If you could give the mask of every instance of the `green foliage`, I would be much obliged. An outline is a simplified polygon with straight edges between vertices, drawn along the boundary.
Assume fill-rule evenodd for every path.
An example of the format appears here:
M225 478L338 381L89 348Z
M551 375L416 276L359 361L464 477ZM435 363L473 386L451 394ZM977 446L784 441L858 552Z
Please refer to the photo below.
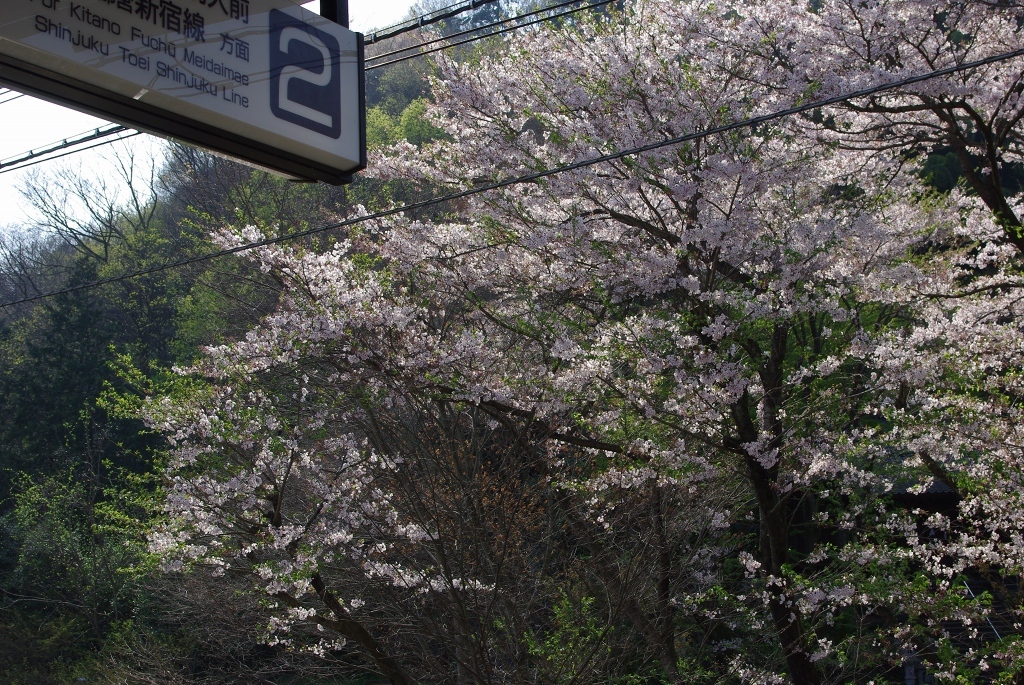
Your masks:
M372 150L394 144L400 137L398 129L398 122L396 118L388 114L384 108L379 106L366 109L366 133L368 149Z
M426 119L427 101L421 97L413 100L397 115L390 115L384 106L370 108L367 112L367 143L369 150L393 144L403 139L418 146L441 137L444 133Z
M961 177L961 167L955 152L933 153L927 157L919 172L920 177L929 185L939 192L948 192L955 188Z
M67 681L59 676L65 671L93 646L88 625L81 617L65 612L43 612L24 605L0 611L0 679L7 685L49 685Z
M218 269L192 285L188 292L177 299L173 316L174 334L167 345L175 363L188 364L201 355L203 346L223 344L229 340L241 336L247 328L269 310L277 300L277 288L265 275L251 269L248 264L233 261L221 264Z
M109 345L116 332L94 299L83 295L56 300L11 325L0 339L0 414L6 418L0 425L0 467L8 470L37 469L57 470L69 461L73 453L97 449L101 434L90 425L80 426L81 412L101 388ZM5 492L10 486L9 480L4 483Z
M399 116L415 99L427 96L428 92L427 74L431 68L426 60L407 60L390 66L386 69L375 70L368 72L366 82L367 110L379 107L390 116Z
M412 101L401 114L400 121L401 136L414 145L418 146L436 139L442 136L442 131L427 121L426 114L427 101L421 98Z
M542 660L546 674L544 681L552 683L569 683L579 681L581 673L593 672L610 651L605 639L611 628L602 621L595 608L595 598L583 596L575 598L563 593L560 599L552 608L552 616L549 630L541 636L526 635L525 638L530 654Z
M13 509L6 519L8 562L3 582L5 600L0 608L0 632L12 632L2 642L10 647L10 652L0 652L0 681L18 682L18 674L26 671L46 682L101 647L113 626L132 614L140 591L140 563L146 556L145 528L152 505L153 489L149 481L119 470L104 488L93 473L68 471L52 476L18 477Z

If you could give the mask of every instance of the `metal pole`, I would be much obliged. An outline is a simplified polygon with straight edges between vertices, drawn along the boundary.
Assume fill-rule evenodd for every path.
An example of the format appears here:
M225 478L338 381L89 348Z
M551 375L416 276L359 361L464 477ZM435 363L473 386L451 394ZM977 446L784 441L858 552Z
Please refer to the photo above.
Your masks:
M346 28L349 28L349 11L348 0L321 0L321 16Z

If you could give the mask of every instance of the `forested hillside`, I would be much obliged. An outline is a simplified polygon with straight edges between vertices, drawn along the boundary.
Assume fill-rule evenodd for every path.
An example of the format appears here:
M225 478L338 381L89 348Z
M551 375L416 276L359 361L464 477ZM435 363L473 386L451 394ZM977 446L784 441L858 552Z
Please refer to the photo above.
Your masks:
M189 364L202 354L203 346L238 339L275 308L281 290L279 280L241 259L225 259L7 308L0 319L0 483L3 599L0 603L0 683L74 683L80 677L107 682L259 682L280 674L286 683L305 673L330 673L305 659L264 646L265 618L253 615L218 625L209 618L243 610L221 606L200 582L200 593L156 571L146 541L163 493L159 472L167 441L146 428L132 403L169 376L172 366ZM172 146L164 160L120 159L120 186L78 175L77 168L35 174L25 194L44 221L0 237L0 301L10 302L214 251L209 233L228 224L255 226L268 234L325 225L356 202L374 207L416 196L401 184L366 180L344 189L290 183L184 146ZM378 147L400 136L425 141L432 130L422 119L428 63L405 62L386 72L370 72L369 113L388 123L384 132L370 131L370 147Z
M638 0L601 7L367 71L369 169L347 188L294 184L179 146L149 175L125 161L126 196L69 173L37 176L30 194L46 225L2 238L0 303L71 290L4 308L0 324L0 526L0 682L532 684L1024 682L1024 559L1022 153L1024 10L1017 2L906 0L717 3ZM532 7L492 5L474 18L439 25L449 35ZM125 274L233 247L239 253L121 279ZM425 31L372 47L379 55L435 36ZM252 242L302 232L302 237L248 248ZM407 212L381 211L430 200Z

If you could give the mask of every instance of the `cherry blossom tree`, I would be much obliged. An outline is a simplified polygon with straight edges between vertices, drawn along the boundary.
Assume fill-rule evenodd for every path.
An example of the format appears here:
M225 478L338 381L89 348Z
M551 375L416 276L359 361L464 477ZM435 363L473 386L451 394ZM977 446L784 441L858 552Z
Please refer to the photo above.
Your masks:
M1004 180L1017 159L1019 58L798 118L702 138L466 198L431 217L400 216L361 224L322 251L273 246L251 252L284 287L279 310L235 344L213 349L193 373L208 379L148 404L149 420L172 438L166 523L152 541L170 569L198 565L251 577L269 602L270 639L321 651L354 641L375 669L398 684L432 677L427 662L396 651L413 616L437 620L418 629L438 640L420 654L445 654L433 667L466 682L598 681L614 667L612 625L643 635L659 677L678 683L711 646L726 665L720 676L751 682L814 683L879 678L917 654L950 679L984 668L1018 669L1019 643L978 638L988 607L964 595L960 574L970 569L1021 573L1019 418L1019 210ZM681 3L641 0L617 15L510 37L501 56L468 63L440 60L428 115L445 137L422 146L396 144L370 169L375 176L455 189L553 167L1019 47L1018 8L993 3ZM949 145L964 171L964 185L947 198L927 191L917 173L935 145ZM576 603L576 638L558 628L558 602L580 566L606 596ZM921 493L938 481L962 498L956 513L894 507L893 492ZM253 227L220 234L224 245L239 245L262 235ZM549 573L539 549L564 551ZM975 636L954 645L952 622ZM604 624L591 617L594 605L608 611ZM293 636L327 632L322 642ZM546 628L529 619L547 611Z

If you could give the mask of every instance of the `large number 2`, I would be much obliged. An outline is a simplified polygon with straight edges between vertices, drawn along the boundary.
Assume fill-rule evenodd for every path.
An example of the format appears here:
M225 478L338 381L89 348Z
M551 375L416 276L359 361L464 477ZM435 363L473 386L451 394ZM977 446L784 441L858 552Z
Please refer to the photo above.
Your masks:
M294 79L320 87L330 85L332 64L329 49L315 37L296 27L290 26L282 29L280 36L280 50L285 53L289 53L289 46L292 41L298 41L314 48L321 53L323 67L321 73L296 65L290 65L282 69L279 84L279 101L278 106L282 109L327 127L332 127L333 121L330 115L291 100L288 95L289 84Z

